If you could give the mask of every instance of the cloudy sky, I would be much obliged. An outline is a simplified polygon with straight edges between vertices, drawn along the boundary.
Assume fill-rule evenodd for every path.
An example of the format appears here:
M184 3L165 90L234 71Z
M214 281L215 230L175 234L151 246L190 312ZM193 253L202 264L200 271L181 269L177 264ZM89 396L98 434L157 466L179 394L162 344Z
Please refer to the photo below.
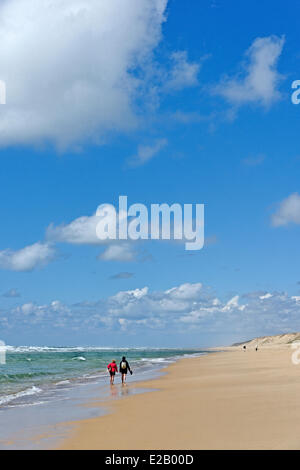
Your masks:
M6 105L0 105L1 210L0 253L0 338L9 344L128 346L204 346L226 344L260 335L300 330L300 190L299 181L300 159L300 106L291 103L292 82L300 78L299 26L300 3L295 1L293 9L287 9L284 1L240 2L236 0L207 0L188 2L172 0L1 0L0 5L0 79L6 83ZM127 195L129 204L205 204L205 247L199 251L185 251L184 244L173 241L101 241L96 237L97 209L103 203L113 204L117 209L119 195Z

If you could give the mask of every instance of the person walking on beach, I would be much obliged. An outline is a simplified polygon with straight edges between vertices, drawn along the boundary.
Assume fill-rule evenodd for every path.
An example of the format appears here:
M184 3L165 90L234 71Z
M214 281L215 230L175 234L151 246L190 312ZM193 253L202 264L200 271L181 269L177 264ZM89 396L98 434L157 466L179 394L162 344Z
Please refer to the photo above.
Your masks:
M128 362L127 361L125 356L123 356L121 361L120 364L120 372L122 375L122 384L125 384L126 380L127 372L129 371L132 376L132 370L131 370Z
M113 385L114 383L115 373L118 372L118 368L115 360L112 360L112 361L107 367L110 374L110 384Z

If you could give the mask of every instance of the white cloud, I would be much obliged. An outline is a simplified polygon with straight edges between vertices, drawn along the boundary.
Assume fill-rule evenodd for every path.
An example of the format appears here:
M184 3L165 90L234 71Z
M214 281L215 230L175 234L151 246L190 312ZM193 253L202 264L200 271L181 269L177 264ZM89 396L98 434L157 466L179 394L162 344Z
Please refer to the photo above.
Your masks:
M38 242L34 244L23 248L17 251L8 250L0 251L0 268L15 271L30 271L34 269L42 266L52 261L55 257L55 250L50 244Z
M49 304L39 305L33 302L29 302L21 305L11 310L11 321L15 320L18 325L22 324L29 325L43 325L47 328L50 324L52 328L62 328L66 326L72 317L70 307L57 300L52 302ZM68 327L72 327L70 323Z
M57 226L50 224L46 231L46 240L52 244L62 242L77 245L95 245L104 246L106 250L98 256L98 260L111 261L116 261L127 262L136 260L139 251L135 248L136 242L131 240L129 241L122 241L118 240L119 221L127 217L128 224L130 218L127 213L117 212L116 209L109 205L111 210L105 213L103 209L103 205L100 205L94 215L88 216L82 216L74 220L67 224L62 224ZM107 224L116 229L116 234L110 234L116 238L99 238L97 234L97 226L104 216ZM182 242L186 242L185 238Z
M281 202L278 209L275 214L272 215L272 225L276 227L281 226L287 225L291 223L300 224L300 195L297 193L293 193L288 197Z
M168 295L173 298L178 299L192 299L198 297L201 292L203 287L201 283L189 284L191 283L186 283L176 287L172 288L164 292Z
M50 306L53 311L53 312L60 313L64 313L69 312L69 310L61 301L57 300L51 302Z
M100 218L95 215L90 216L82 216L74 220L68 224L62 224L58 226L54 226L54 224L50 224L46 231L46 236L47 240L54 242L63 242L73 244L80 244L94 245L103 244L103 241L97 237L96 227L99 222Z
M184 88L198 85L198 75L200 68L200 64L195 62L188 62L187 51L177 51L171 54L171 58L173 62L173 66L168 75L164 84L164 88L168 90L180 90Z
M136 257L136 252L132 243L109 239L105 240L100 239L97 235L97 225L101 219L101 216L97 215L93 215L91 216L83 216L76 219L67 224L62 224L58 226L50 225L46 231L46 239L51 242L54 243L62 242L77 245L95 245L105 246L105 251L98 256L98 260L111 261L117 261L126 262L133 261ZM116 214L116 223L118 227L118 214Z
M163 138L162 139L158 139L151 145L139 145L138 148L137 154L129 159L128 161L128 165L134 167L142 165L146 163L158 154L162 149L166 147L168 143L167 139Z
M219 333L250 338L254 336L300 330L300 297L276 292L261 294L257 292L252 292L242 296L236 295L226 302L212 294L210 289L207 289L199 283L191 284L187 283L164 291L150 291L148 287L138 288L133 290L121 291L110 297L94 302L83 302L73 305L67 305L57 299L47 305L38 305L32 302L28 302L6 312L5 318L0 316L0 325L9 324L10 326L35 325L47 328L51 323L51 328L81 329L94 331L104 329L114 330L120 327L141 334L145 331L150 329L181 333L191 330ZM247 297L247 304L240 301L241 297Z
M237 295L235 296L229 300L226 304L222 309L222 311L229 311L233 308L238 308L238 309L242 308L240 307L238 302L239 300L239 296Z
M0 252L0 268L18 271L30 271L37 267L48 264L55 256L55 245L58 243L65 243L75 245L91 245L104 247L104 251L98 256L98 260L128 262L136 260L139 252L138 247L139 238L135 239L130 235L130 224L134 222L135 216L130 216L130 211L123 210L121 206L119 210L110 204L101 204L97 209L96 213L90 216L81 216L68 223L63 223L59 225L52 223L47 227L45 235L45 243L37 242L18 251L8 249ZM170 240L164 240L159 232L160 241L166 241L175 240L179 243L186 243L187 240L183 234L180 220L177 220L171 225ZM120 223L126 219L128 227L128 232L124 239L120 235ZM149 234L149 224L146 224L147 229L145 229L146 235L143 239L150 239L153 233ZM145 261L150 258L145 251L138 261ZM184 217L186 222L189 215Z
M15 271L31 271L36 268L46 265L55 258L56 252L54 247L55 243L62 242L78 245L99 245L108 244L108 241L101 240L97 237L96 228L101 217L93 215L80 217L67 224L63 224L56 226L52 224L46 229L46 242L38 242L34 244L15 251L9 249L0 251L0 268Z
M99 256L99 259L101 259L105 261L116 261L127 262L132 261L136 258L136 253L132 245L128 243L121 243L117 244L117 243L111 245L107 247L103 253Z
M140 299L147 295L149 291L149 287L143 287L145 288L131 290L127 291L122 291L118 292L115 296L111 297L111 300L117 301L118 303L123 304L133 299Z
M20 308L21 312L25 315L29 315L35 312L37 308L33 303L25 303L27 304L23 304Z
M50 141L62 147L88 139L99 141L109 130L126 131L135 127L137 123L135 103L137 97L147 86L143 72L151 63L153 51L161 39L161 31L167 0L55 0L12 0L1 2L0 7L0 50L1 78L7 84L7 103L0 117L0 145L29 144Z
M268 299L272 297L272 294L271 293L267 293L258 297L262 300Z
M46 231L46 239L54 243L62 242L77 245L96 245L105 246L105 251L98 256L98 260L109 261L131 262L135 260L137 254L132 243L109 239L105 240L100 239L97 235L97 225L102 218L96 214L91 216L83 216L76 219L68 224L62 224L58 226L50 225ZM118 214L116 214L116 223L118 228Z
M278 87L281 77L276 68L278 59L282 51L284 43L284 37L271 36L256 39L246 53L247 62L244 65L244 73L234 78L225 78L220 84L216 86L213 92L222 96L232 104L239 106L248 103L256 103L268 107L280 98Z
M88 216L82 216L66 224L65 223L57 226L50 224L46 231L46 240L51 243L57 243L62 242L77 245L97 245L105 247L105 251L99 255L98 259L109 261L132 261L136 259L138 251L134 246L138 243L133 240L121 242L118 237L119 225L119 221L127 218L128 225L134 219L125 212L118 211L113 206L107 205L111 209L106 212L101 204L94 215ZM105 217L105 221L115 233L110 233L111 237L105 238L98 237L97 232L97 226L103 217ZM171 238L172 240L177 232L181 236L181 225L178 221L178 225L171 226ZM184 237L182 240L175 240L184 244L187 241Z
M119 220L126 217L126 213L121 212L117 213L116 210L105 211L105 207L112 208L109 204L105 204L99 206L95 214L88 216L82 216L74 220L67 224L64 223L60 225L56 226L52 224L49 225L46 231L46 239L51 242L62 242L77 245L108 245L116 241L113 239L103 239L97 236L97 226L104 217L108 225L115 225L118 230Z

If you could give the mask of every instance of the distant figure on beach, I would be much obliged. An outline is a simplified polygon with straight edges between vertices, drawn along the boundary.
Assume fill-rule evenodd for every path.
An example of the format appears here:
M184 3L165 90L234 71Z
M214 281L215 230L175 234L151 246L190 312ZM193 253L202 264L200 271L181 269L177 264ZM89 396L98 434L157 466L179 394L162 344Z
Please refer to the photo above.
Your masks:
M257 351L258 351L258 346L254 349Z
M131 370L128 362L127 361L125 356L123 356L121 361L120 364L120 372L122 375L122 383L123 385L126 381L127 372L129 371L132 376L132 370Z
M110 374L110 384L113 385L114 383L115 373L118 372L118 368L115 360L112 360L112 361L107 367Z
M246 345L244 345L243 348L244 351L246 351Z

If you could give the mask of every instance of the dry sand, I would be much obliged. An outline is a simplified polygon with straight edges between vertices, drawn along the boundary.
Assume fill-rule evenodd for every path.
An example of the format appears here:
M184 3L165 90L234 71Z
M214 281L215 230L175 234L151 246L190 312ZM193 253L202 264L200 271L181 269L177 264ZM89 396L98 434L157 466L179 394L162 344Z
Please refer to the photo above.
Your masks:
M226 352L220 352L196 358L182 360L168 367L166 375L156 380L146 382L139 386L155 389L148 393L133 395L107 403L111 412L104 416L74 423L73 433L62 445L61 449L180 449L184 450L207 449L300 449L300 365L294 365L291 360L293 350L287 346L272 348L261 349L257 353L254 349L243 352L240 348Z

